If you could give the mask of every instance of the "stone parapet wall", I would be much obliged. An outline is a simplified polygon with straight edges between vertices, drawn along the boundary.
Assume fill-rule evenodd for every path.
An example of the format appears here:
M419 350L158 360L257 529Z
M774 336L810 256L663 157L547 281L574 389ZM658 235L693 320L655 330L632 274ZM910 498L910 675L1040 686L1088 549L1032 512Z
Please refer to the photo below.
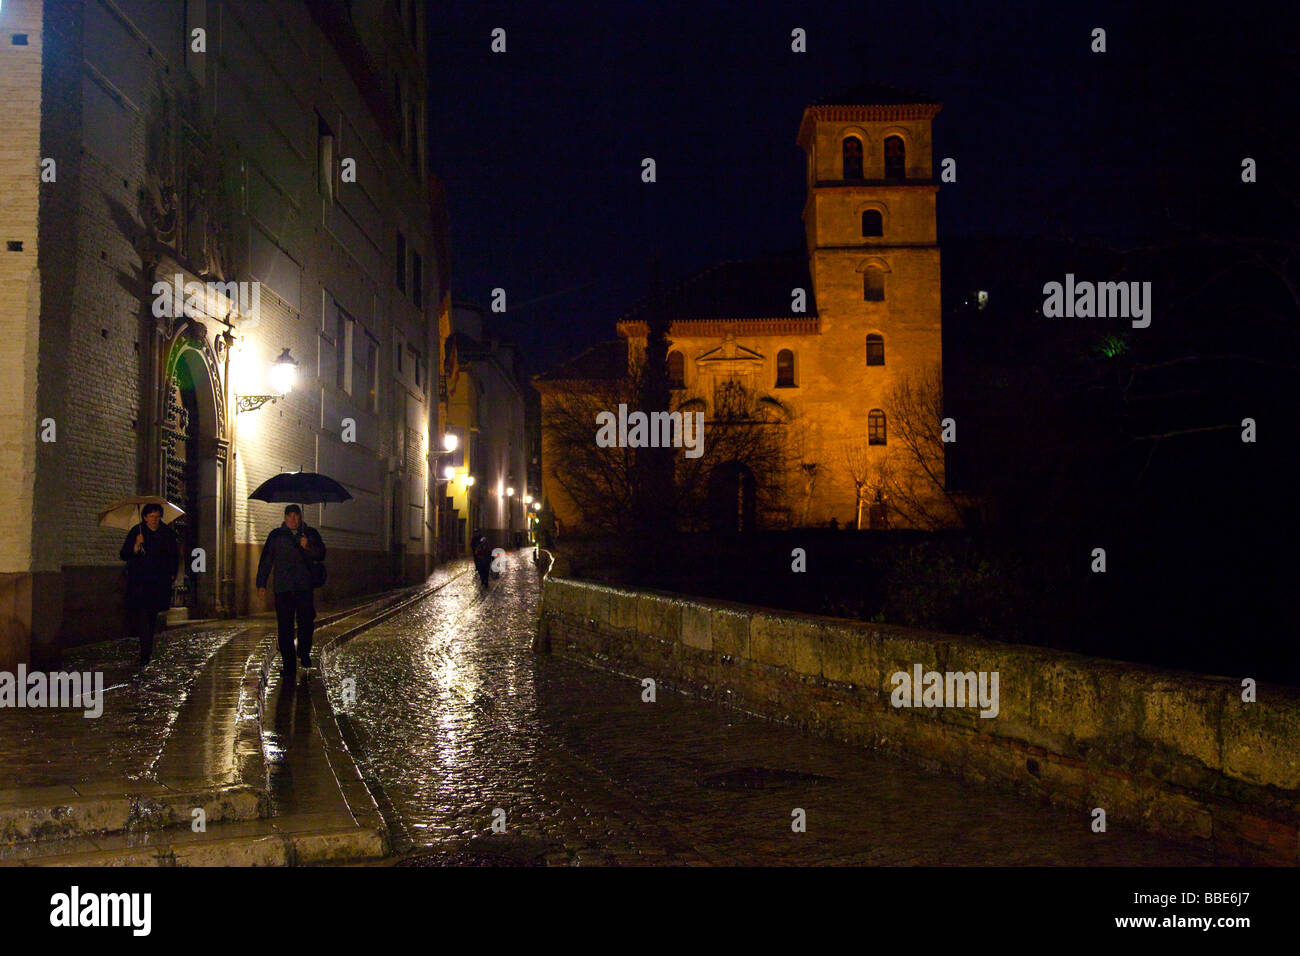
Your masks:
M603 586L550 576L544 581L538 646L659 681L678 682L748 711L979 781L1002 783L1079 811L1079 827L1092 826L1094 808L1104 808L1109 828L1136 824L1164 836L1211 845L1221 854L1276 863L1300 861L1300 691L1260 684L1256 702L1243 702L1241 679L1182 673L1062 652L917 630ZM998 716L982 718L977 707L893 707L891 675L920 665L926 671L999 673Z

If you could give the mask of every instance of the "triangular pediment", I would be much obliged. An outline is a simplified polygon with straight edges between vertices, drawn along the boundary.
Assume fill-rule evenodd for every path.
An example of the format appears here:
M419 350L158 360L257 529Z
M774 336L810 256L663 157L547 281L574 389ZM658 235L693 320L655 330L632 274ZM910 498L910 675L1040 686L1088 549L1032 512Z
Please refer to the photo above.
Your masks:
M729 338L726 341L699 356L696 360L698 366L727 364L731 365L740 364L762 364L766 358L759 352L741 345Z

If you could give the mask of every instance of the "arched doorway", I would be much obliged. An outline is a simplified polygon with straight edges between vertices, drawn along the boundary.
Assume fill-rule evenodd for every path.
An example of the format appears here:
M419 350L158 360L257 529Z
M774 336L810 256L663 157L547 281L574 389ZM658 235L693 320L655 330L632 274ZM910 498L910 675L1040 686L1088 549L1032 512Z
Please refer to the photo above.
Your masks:
M730 461L717 466L711 470L708 485L708 510L710 529L716 532L744 532L757 530L756 484L753 472L749 467L738 461Z
M181 564L173 589L173 607L185 607L190 617L207 617L221 614L220 586L223 557L218 538L226 445L219 435L218 401L207 359L186 337L174 341L165 382L165 403L162 434L162 495L183 509L186 514L171 525L179 538ZM196 549L203 551L196 561Z

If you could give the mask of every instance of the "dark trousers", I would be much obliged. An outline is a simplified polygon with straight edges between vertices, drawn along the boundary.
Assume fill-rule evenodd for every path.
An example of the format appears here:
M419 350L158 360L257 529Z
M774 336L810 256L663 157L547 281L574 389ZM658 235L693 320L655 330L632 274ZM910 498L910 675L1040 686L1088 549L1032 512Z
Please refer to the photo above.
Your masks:
M294 637L294 623L297 622L297 658L306 660L311 649L315 613L312 590L274 593L278 625L278 644L280 652L286 664L292 662L295 656Z
M157 616L158 611L147 607L131 607L130 612L132 630L140 641L140 660L141 664L147 663L151 657L154 641Z

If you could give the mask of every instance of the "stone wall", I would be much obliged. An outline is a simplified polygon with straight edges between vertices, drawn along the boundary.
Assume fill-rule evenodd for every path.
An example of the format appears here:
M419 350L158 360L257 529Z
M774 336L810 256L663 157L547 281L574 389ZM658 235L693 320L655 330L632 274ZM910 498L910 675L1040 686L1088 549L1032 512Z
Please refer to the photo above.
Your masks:
M553 651L669 683L678 682L746 710L978 781L998 782L1077 810L1079 827L1091 826L1093 808L1104 808L1109 828L1137 825L1176 839L1212 844L1220 853L1279 863L1300 861L1300 691L1260 684L1257 703L1242 702L1241 679L1169 671L1048 650L861 622L775 611L654 592L638 592L551 577L544 582L538 644ZM927 671L998 672L999 714L989 719L971 707L894 708L891 675L919 664Z

